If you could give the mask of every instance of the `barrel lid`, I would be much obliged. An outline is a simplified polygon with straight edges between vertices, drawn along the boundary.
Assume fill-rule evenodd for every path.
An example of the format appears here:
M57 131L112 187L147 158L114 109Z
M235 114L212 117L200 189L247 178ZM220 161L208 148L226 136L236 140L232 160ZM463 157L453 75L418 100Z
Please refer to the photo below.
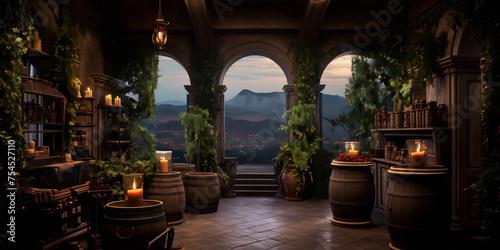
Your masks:
M194 178L198 178L213 177L218 175L216 173L208 172L188 172L190 173L186 173L186 177Z
M140 209L145 208L145 209L158 206L163 206L163 202L158 200L151 200L145 199L143 200L143 204L142 206L138 206L130 207L125 205L125 200L116 201L107 203L106 206L106 207L110 208L129 209Z
M372 166L373 164L373 162L350 162L344 161L332 160L331 165L334 166L351 167L359 167Z
M407 168L399 166L400 167L396 167L394 166L392 167L387 171L391 174L413 175L430 175L445 174L449 171L448 170L444 165L432 165L425 168L415 168L407 167Z
M171 171L173 172L155 172L154 175L163 176L174 175L172 176L180 175L180 172L176 171Z

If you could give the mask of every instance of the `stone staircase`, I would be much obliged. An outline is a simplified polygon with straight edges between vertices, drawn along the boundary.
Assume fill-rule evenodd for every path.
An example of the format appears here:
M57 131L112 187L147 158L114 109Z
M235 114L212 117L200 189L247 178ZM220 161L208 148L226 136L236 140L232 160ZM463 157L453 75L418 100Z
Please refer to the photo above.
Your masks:
M270 197L274 197L278 189L278 185L274 177L274 174L260 173L241 173L236 175L234 189L237 196L251 196Z

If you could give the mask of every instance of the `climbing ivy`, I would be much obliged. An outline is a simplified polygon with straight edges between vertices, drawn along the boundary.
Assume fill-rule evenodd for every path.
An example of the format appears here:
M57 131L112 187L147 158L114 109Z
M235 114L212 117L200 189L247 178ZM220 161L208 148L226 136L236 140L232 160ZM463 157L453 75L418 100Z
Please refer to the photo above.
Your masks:
M0 147L5 154L1 156L2 176L7 176L7 159L6 154L9 140L15 141L15 166L21 169L25 167L24 156L24 152L25 144L23 131L25 127L22 118L22 109L21 105L22 95L20 69L23 64L21 57L26 53L28 43L32 39L33 21L31 17L29 3L25 0L17 1L1 1L0 8L1 12L0 21L0 92L1 97L0 100Z
M196 164L199 171L218 173L217 164L216 139L214 132L213 127L209 122L209 111L196 106L189 106L189 112L181 113L182 120L181 122L185 129L186 151L185 157L189 163Z
M77 95L77 89L74 83L76 78L77 68L76 61L79 57L78 42L78 34L74 27L75 23L72 17L71 8L70 4L60 5L58 26L59 26L55 47L55 66L53 72L53 82L58 86L58 90L66 97L65 118L65 141L66 151L71 153L74 149L71 145L71 141L75 134L74 126L76 121L76 113L78 108Z
M194 102L194 104L202 109L208 110L209 114L209 119L213 121L217 115L219 108L217 101L217 94L215 90L217 77L222 70L223 63L217 49L212 50L209 52L200 53L197 49L193 49L191 55L192 85L196 87L196 92Z
M483 219L482 228L491 240L491 246L498 246L500 239L500 160L500 116L500 74L500 22L498 18L500 15L500 2L493 0L478 0L474 1L458 0L451 0L449 7L451 11L449 16L452 27L456 28L461 27L466 28L472 31L474 40L480 45L482 82L481 97L481 130L482 134L481 161L481 172L479 176L479 180L470 186L469 188L475 191L476 200L478 205L482 208Z

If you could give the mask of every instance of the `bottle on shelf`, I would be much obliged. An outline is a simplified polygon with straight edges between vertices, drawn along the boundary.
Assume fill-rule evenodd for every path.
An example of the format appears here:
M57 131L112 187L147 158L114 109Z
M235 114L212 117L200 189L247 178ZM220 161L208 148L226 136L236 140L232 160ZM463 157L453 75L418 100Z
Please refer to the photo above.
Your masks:
M59 200L56 207L57 212L55 213L58 215L58 219L56 223L57 224L59 229L59 233L62 233L66 232L67 228L67 213L68 215L67 207L64 200Z

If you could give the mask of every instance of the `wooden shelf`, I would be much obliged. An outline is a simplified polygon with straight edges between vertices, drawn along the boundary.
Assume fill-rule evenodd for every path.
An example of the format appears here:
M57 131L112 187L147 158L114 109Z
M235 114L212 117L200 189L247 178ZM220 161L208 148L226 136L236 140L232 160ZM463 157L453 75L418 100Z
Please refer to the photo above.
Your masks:
M41 130L37 131L29 130L24 132L25 133L64 133L64 130Z
M385 163L393 165L400 165L401 163L402 162L387 159L383 158L372 158L373 161L376 161Z
M62 126L65 124L61 123L57 123L43 122L25 122L26 124L31 125L41 125L56 126Z
M91 111L80 111L75 113L77 114L75 115L80 116L92 116L95 114Z
M73 125L73 127L93 127L96 125L92 124L87 124L83 125Z

